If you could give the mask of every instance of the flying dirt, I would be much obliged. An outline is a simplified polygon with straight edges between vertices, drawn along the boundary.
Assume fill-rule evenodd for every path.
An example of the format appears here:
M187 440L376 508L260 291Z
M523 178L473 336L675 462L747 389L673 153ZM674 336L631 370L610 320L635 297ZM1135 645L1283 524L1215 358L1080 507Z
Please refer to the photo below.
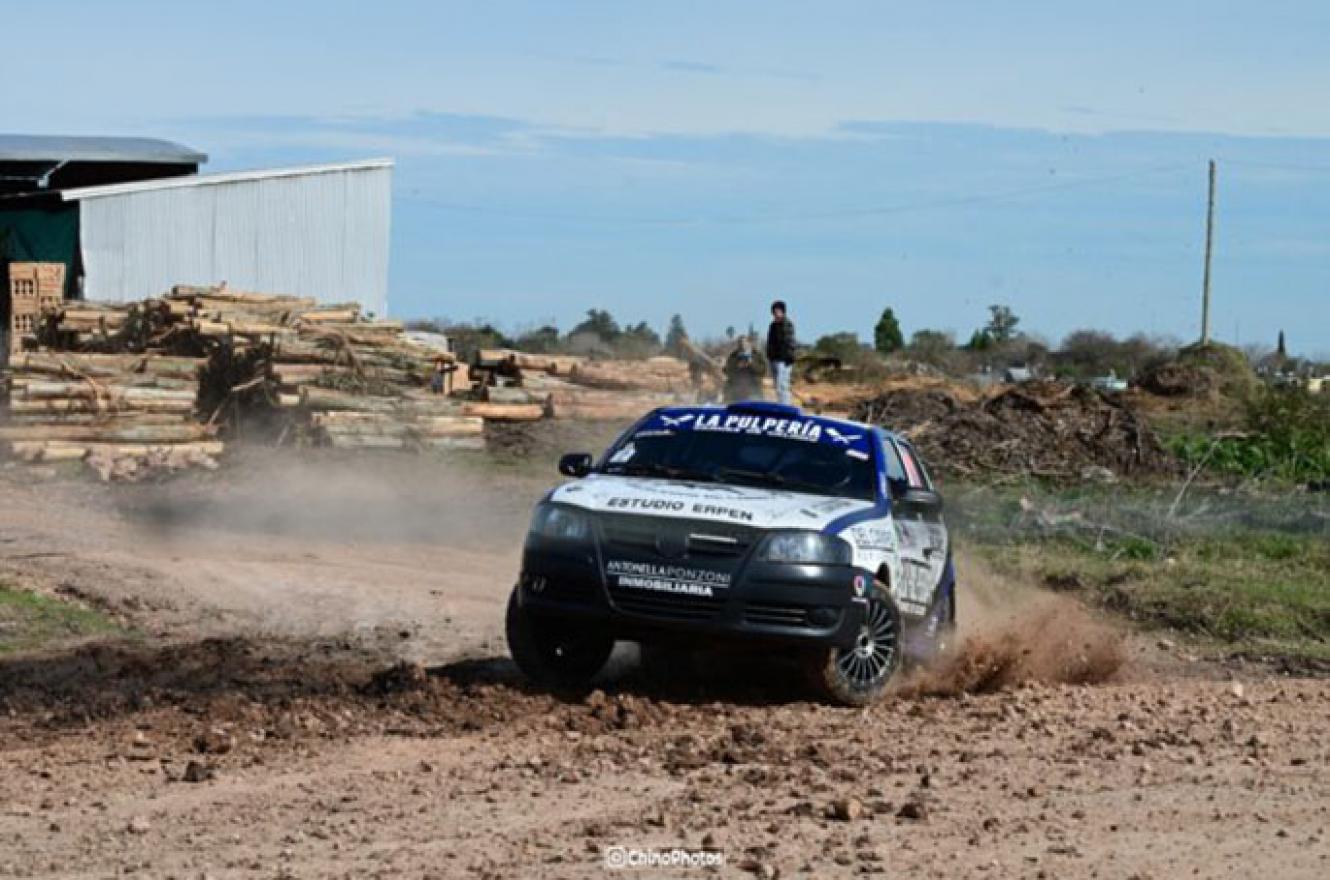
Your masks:
M960 554L960 647L934 667L908 674L884 704L862 711L813 703L797 678L725 653L664 680L640 671L629 655L591 695L569 699L525 686L506 657L500 628L531 506L549 484L545 472L418 460L263 453L226 474L127 487L3 481L3 581L98 608L128 634L0 659L0 876L103 877L110 871L153 877L599 876L611 851L708 851L724 857L720 876L1170 877L1195 868L1204 876L1322 877L1328 867L1326 745L1330 692L1323 681L1278 677L1264 667L1200 662L1095 616L1074 600L995 576L976 558ZM630 874L686 877L703 869L642 870Z

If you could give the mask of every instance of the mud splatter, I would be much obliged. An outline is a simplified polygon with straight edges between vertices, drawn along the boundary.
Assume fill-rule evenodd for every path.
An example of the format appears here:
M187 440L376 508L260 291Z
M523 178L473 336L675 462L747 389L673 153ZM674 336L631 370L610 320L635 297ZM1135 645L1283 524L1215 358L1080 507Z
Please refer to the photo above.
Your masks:
M1029 682L1076 684L1095 684L1113 680L1128 661L1123 635L1073 604L1056 602L1030 617L994 630L967 636L956 651L939 659L937 663L913 676L901 686L906 696L947 696L965 693L991 693Z

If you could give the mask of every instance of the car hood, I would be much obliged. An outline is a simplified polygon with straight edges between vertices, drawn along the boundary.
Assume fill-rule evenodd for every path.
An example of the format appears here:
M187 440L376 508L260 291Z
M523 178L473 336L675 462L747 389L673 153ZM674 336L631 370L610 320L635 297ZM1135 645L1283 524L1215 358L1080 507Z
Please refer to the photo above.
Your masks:
M874 508L870 502L757 487L595 474L576 482L565 484L552 492L549 500L598 512L711 521L764 529L789 528L822 530L835 519Z

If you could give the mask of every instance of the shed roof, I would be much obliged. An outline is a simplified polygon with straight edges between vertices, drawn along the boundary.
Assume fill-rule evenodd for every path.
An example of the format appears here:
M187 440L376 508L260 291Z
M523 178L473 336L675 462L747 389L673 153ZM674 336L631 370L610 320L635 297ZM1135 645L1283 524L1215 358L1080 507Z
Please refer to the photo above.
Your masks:
M29 135L0 133L0 161L67 161L124 162L179 164L200 164L206 162L207 155L173 142L149 138Z
M389 158L376 158L351 162L207 174L197 174L126 183L87 187L63 190L60 195L63 200L68 201L160 190L236 183L287 177L294 177L350 171L359 171L393 167L394 161Z

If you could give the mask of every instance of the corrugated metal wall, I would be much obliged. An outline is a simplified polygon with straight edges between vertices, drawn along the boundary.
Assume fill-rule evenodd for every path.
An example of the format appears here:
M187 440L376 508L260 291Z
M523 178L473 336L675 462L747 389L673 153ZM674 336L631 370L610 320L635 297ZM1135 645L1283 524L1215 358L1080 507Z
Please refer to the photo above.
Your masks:
M357 301L376 315L386 315L391 194L391 167L367 167L83 197L81 202L80 233L85 276L84 294L87 299L126 301L157 295L175 284L215 284L225 281L234 289L310 296L325 302Z

